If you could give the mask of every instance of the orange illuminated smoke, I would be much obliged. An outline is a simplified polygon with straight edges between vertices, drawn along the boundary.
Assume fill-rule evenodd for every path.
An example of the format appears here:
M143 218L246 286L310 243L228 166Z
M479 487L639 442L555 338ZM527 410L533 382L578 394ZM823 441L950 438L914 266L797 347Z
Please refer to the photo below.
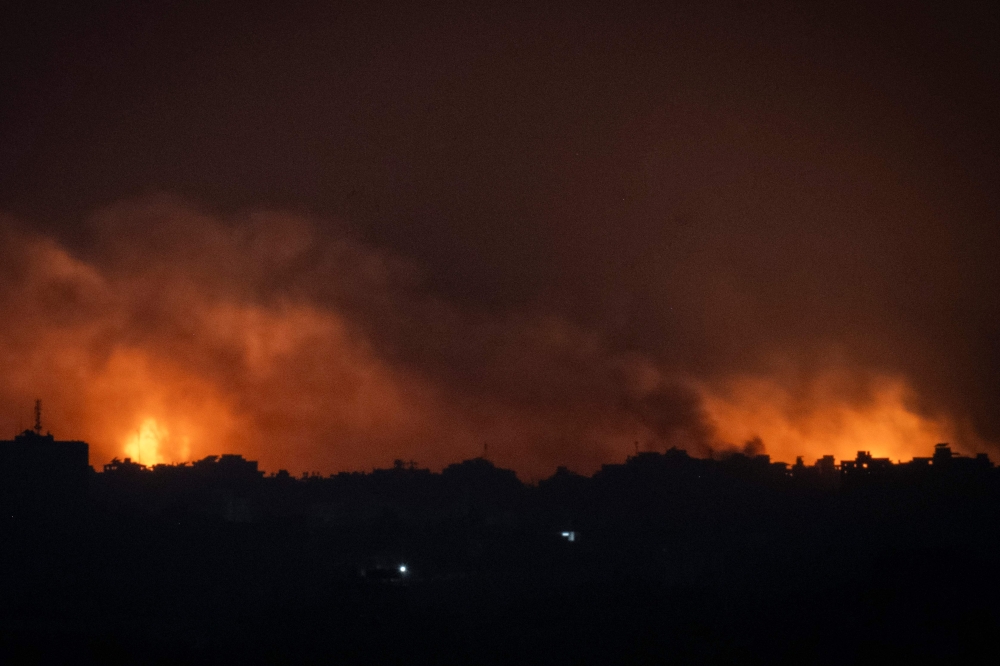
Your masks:
M837 373L828 373L801 386L795 392L773 379L745 378L731 380L719 387L701 389L705 409L714 422L719 440L739 444L759 436L773 459L788 462L801 455L808 461L830 453L838 459L853 459L858 451L867 450L877 457L907 460L915 456L927 455L937 441L955 441L956 428L948 419L921 414L914 408L912 391L902 379L882 376L868 380L861 390Z
M89 258L78 257L53 239L0 230L0 306L13 325L0 331L0 399L6 405L30 405L39 394L47 401L53 433L89 441L93 465L125 456L149 466L236 452L258 461L263 469L341 471L384 466L399 458L438 468L480 454L489 439L491 460L529 475L546 476L563 463L587 474L634 451L642 440L650 450L678 446L700 456L760 437L772 458L791 463L796 456L853 458L858 449L897 459L927 454L939 440L970 452L986 448L980 440L957 439L954 420L918 409L909 383L900 377L877 376L826 354L827 370L804 381L794 357L783 358L764 374L685 379L648 356L616 353L597 332L582 329L554 315L478 318L424 294L413 266L388 253L346 238L322 238L308 221L277 213L257 213L233 225L167 199L122 203L96 214L91 224L98 246ZM19 417L14 409L0 415L0 427L13 433ZM438 363L451 358L476 372L443 372ZM399 349L432 350L428 366ZM428 336L402 345L385 333ZM671 388L689 383L702 402Z

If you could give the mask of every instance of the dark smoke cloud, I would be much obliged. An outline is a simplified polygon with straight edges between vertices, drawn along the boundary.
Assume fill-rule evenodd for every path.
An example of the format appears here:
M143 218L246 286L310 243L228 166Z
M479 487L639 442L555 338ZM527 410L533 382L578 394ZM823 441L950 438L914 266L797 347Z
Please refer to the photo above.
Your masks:
M924 453L940 437L967 451L992 450L1000 440L1000 239L998 183L1000 68L992 44L998 17L992 9L867 3L818 10L778 3L743 7L706 3L563 10L424 8L401 4L389 13L331 7L247 8L238 22L218 3L82 15L7 61L13 96L0 102L0 137L11 150L0 163L0 207L7 211L1 306L11 324L3 335L5 401L25 413L35 394L51 395L52 415L94 440L103 457L119 453L131 430L159 409L173 440L189 429L193 456L225 446L257 456L269 467L363 468L402 456L437 465L483 451L532 475L565 463L586 471L642 447L739 448L756 437L779 459L870 449L897 457Z
M763 450L761 436L796 437L771 449L782 458L796 453L884 444L897 455L917 452L941 436L963 437L966 448L983 445L969 412L935 400L941 393L919 391L920 354L894 364L889 348L901 341L920 347L880 312L862 311L838 329L802 333L788 320L762 318L747 303L760 298L759 284L728 282L740 265L715 264L705 280L683 279L684 291L695 290L702 307L671 322L722 358L675 357L651 341L624 341L591 317L589 329L554 308L530 307L502 314L470 310L437 295L424 284L419 267L319 221L279 212L219 218L169 196L115 204L89 218L86 244L75 251L10 223L5 226L3 307L14 323L0 340L4 354L3 396L8 404L29 405L33 392L49 397L57 426L93 440L98 461L125 454L133 432L154 432L164 462L232 449L260 458L266 466L329 470L384 465L394 458L415 459L437 466L490 449L491 457L532 476L566 463L587 471L634 450L677 446L705 456L719 449ZM861 316L867 330L886 333L868 348L887 352L875 359L844 341ZM838 286L826 295L822 308L840 307ZM919 436L928 441L894 441Z
M0 389L7 404L27 405L33 392L46 395L56 427L93 440L97 462L122 454L126 441L151 418L163 461L233 449L260 458L266 466L330 470L386 464L394 458L415 459L437 466L480 453L485 443L494 459L534 475L565 461L587 468L621 456L635 440L678 443L705 451L712 437L692 393L662 379L645 359L614 353L601 340L554 317L491 317L470 315L424 292L416 267L347 237L316 233L316 221L271 212L220 220L175 200L160 197L119 204L92 217L86 250L74 254L52 240L23 231L5 230L3 307L14 323L0 339L6 365Z

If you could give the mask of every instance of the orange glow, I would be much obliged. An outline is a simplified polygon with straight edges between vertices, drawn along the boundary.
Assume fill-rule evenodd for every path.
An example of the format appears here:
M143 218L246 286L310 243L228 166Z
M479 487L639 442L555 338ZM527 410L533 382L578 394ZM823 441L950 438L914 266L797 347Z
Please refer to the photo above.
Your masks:
M146 465L182 462L217 452L217 448L231 450L238 425L230 406L215 386L185 369L135 350L122 350L113 354L83 389L82 422L80 427L90 432L95 462L112 455L129 457ZM117 450L109 450L110 442L121 442Z
M161 447L169 440L170 432L154 418L146 418L142 423L134 436L130 437L123 450L126 456L142 464L149 466L168 462L161 451Z
M719 440L738 444L759 436L772 459L791 463L800 454L808 464L822 455L833 454L837 460L854 458L859 450L870 451L873 456L901 460L930 455L936 442L956 442L956 429L948 419L918 413L913 406L913 392L901 378L872 377L860 393L850 390L850 382L841 374L830 372L793 391L772 378L739 378L724 383L721 387L701 387L705 409L715 423Z
M396 457L416 458L429 464L462 458L461 442L434 437L435 421L440 410L431 387L379 358L364 338L338 310L303 298L260 301L247 297L242 286L260 266L289 254L269 238L298 239L297 225L279 216L260 223L259 230L268 242L252 244L250 251L216 222L168 206L167 232L185 242L179 255L167 263L116 261L106 266L77 258L49 239L11 235L6 246L17 263L8 262L5 275L11 288L0 296L13 325L0 335L0 357L5 369L0 381L0 398L8 407L0 417L0 426L13 434L38 395L45 399L45 427L60 437L85 439L91 446L91 463L98 467L113 457L129 457L146 465L180 462L215 454L238 453L259 460L264 469L337 471L389 464ZM368 262L346 257L379 279L376 256ZM433 438L439 445L432 458L417 449ZM337 252L366 256L363 251L337 246ZM205 258L188 249L211 246Z
M96 466L127 456L146 465L183 462L223 453L241 453L268 470L337 472L391 465L398 458L436 468L489 451L492 461L534 478L550 475L559 464L587 474L643 448L658 451L674 445L700 456L760 437L772 458L792 463L796 456L851 458L861 449L896 459L927 455L937 441L950 441L958 450L987 449L947 416L919 409L911 387L902 377L862 376L845 357L829 362L833 369L804 382L785 366L769 374L688 382L650 356L618 353L596 333L554 316L472 316L414 289L409 268L378 249L340 239L317 244L304 220L264 213L239 229L179 205L154 199L105 211L94 221L101 251L81 258L49 238L0 232L0 303L10 324L0 334L0 429L11 434L29 424L35 397L45 400L45 427L59 437L87 440ZM120 233L121 224L138 224L143 233ZM149 234L149 246L135 245Z

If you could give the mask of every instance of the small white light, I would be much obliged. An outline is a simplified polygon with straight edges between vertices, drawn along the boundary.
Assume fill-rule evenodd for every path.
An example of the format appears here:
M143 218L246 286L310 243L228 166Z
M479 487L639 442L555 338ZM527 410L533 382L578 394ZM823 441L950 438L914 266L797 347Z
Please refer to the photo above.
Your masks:
M568 532L563 532L562 531L561 536L568 538L570 535L570 533Z
M407 571L407 569L406 565L400 565L399 568L400 573L404 573L404 575Z

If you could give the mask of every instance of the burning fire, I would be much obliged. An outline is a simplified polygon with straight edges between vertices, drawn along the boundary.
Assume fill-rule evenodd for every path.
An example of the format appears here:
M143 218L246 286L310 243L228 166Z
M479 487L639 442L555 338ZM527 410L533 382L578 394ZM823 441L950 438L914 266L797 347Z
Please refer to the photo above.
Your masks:
M927 455L935 443L945 441L955 442L956 427L947 419L920 413L914 406L914 393L903 379L891 377L874 377L860 393L841 375L828 373L793 391L774 379L744 378L732 380L719 389L702 389L704 408L715 423L717 435L723 442L742 443L759 436L772 459L791 463L800 454L808 462L823 455L832 454L838 459L853 459L859 450L870 451L874 456L907 460L915 456Z
M161 443L169 438L169 430L154 418L145 418L134 436L130 437L124 448L125 455L142 464L149 466L167 462L161 450Z

